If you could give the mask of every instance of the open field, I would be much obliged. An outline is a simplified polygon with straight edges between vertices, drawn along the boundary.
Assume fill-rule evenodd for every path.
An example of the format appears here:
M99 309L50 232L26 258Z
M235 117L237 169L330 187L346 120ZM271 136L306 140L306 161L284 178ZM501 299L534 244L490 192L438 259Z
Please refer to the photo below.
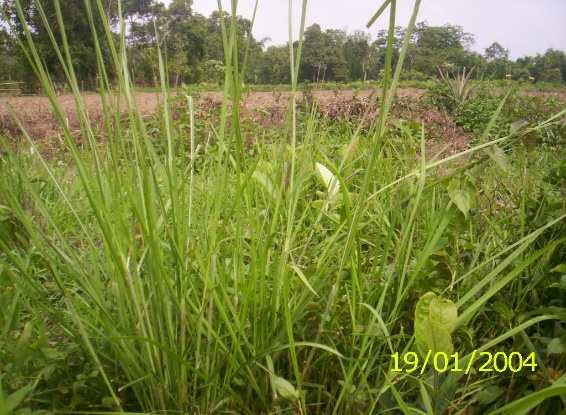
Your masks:
M6 110L6 104L10 105L32 137L38 140L55 137L61 134L60 126L52 113L50 104L48 99L44 97L2 97L0 101L0 126L13 125ZM260 109L271 109L277 111L286 110L289 100L289 92L251 92L242 99L242 107L249 112ZM160 93L138 92L136 96L137 109L145 116L151 116L156 112L160 104ZM314 97L322 107L326 107L337 101L351 101L354 95L353 90L323 91L313 91ZM83 94L84 103L92 122L96 123L102 120L103 114L101 100L99 94ZM64 95L59 97L60 103L68 119L70 128L75 131L79 128L78 121L75 111L75 101L73 95ZM222 92L205 92L199 94L200 100L219 105L222 101ZM400 90L399 97L412 98L419 98L425 91L414 89ZM367 90L354 94L360 99L367 99L373 91ZM303 95L300 91L297 95L298 102L302 101ZM124 107L123 112L127 112Z
M473 414L504 406L502 401L482 395L483 388L516 399L542 391L558 397L566 362L560 348L564 330L563 259L565 254L564 113L547 123L564 105L553 97L514 94L493 119L503 98L481 94L457 107L444 107L444 91L400 90L383 127L379 127L382 90L374 101L369 92L317 91L311 97L298 94L296 110L289 112L289 93L254 92L242 98L236 124L228 101L223 116L221 93L200 93L192 106L184 95L172 94L168 116L160 105L160 94L137 93L135 111L121 110L121 120L105 133L98 95L83 95L93 136L80 132L73 96L58 97L66 121L55 120L44 98L12 98L10 103L33 138L27 144L15 129L8 134L22 146L6 147L0 166L0 308L10 311L1 315L0 364L8 371L2 380L8 391L25 393L21 406L35 409L64 408L72 411L181 409L194 413L221 407L253 414L277 407L322 414L339 407L341 413L375 413L371 407L395 411L401 403L421 407L415 384L426 382L424 393L438 413L449 413L456 407ZM462 384L462 373L439 374L426 368L416 382L402 373L393 384L387 370L397 352L409 367L418 354L403 356L424 347L467 358L477 349L521 354L522 370L489 377L475 371ZM431 295L450 320L451 334L440 331L446 345L438 347L417 325L432 323L417 314ZM547 414L563 406L560 398L551 398L541 406ZM291 154L296 171L289 177ZM295 130L298 141L289 146Z
M424 122L429 126L427 148L434 156L455 154L468 148L473 137L457 126L452 118L443 110L420 105L427 91L423 89L411 88L398 89L397 99L404 104L396 117L420 123ZM46 153L55 153L64 147L62 136L63 130L53 114L48 98L43 97L2 97L0 101L0 128L17 139L21 133L17 125L6 109L10 106L28 133ZM378 112L378 106L373 99L383 94L381 89L349 90L345 89L331 90L315 90L309 92L308 100L316 103L318 112L327 117L336 119L343 117L360 120L364 115L368 118L375 118ZM290 92L276 91L267 92L255 91L244 94L240 104L240 112L243 119L251 120L264 128L281 128L289 104ZM154 116L161 106L162 96L159 92L136 92L136 106L140 114L148 119ZM103 115L101 100L98 94L91 93L81 96L92 126L102 127ZM76 114L74 97L70 95L63 95L58 97L61 107L65 114L68 127L75 135L80 133L79 119ZM197 94L196 107L206 112L213 110L221 105L223 97L221 92L202 92ZM558 100L566 103L566 91L543 92L539 91L519 90L519 96ZM305 104L305 94L300 91L296 93L298 105ZM122 102L121 115L127 114L127 110Z
M35 139L39 140L55 138L61 135L61 128L52 113L48 98L42 97L0 97L0 127L17 133L17 128L6 110L6 104L10 105L30 135ZM278 112L285 111L289 101L289 92L273 91L275 92L252 92L245 94L242 100L242 107L248 116L259 110ZM367 101L372 94L381 94L381 90L371 90L316 90L312 91L313 98L317 101L322 110L327 110L338 102L351 102L354 98ZM139 112L145 116L151 116L156 112L160 104L160 93L136 92L136 101ZM83 94L83 100L91 121L95 124L99 123L103 117L101 101L98 94ZM72 95L61 95L59 100L68 120L71 130L75 131L79 129L78 119L75 112L75 101ZM406 88L398 90L398 99L416 101L423 97L424 89ZM562 92L520 91L523 96L550 97L566 102L566 89ZM199 94L198 105L204 102L219 105L222 101L222 92L204 92ZM303 93L299 91L297 95L298 104L303 101ZM123 114L127 109L123 108Z

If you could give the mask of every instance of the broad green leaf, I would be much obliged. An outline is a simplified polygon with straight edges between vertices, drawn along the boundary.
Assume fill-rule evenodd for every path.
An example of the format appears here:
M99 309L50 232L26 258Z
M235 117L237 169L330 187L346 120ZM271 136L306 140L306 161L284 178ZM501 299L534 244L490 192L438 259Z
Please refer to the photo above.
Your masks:
M566 346L562 340L561 338L553 338L549 343L547 347L547 350L548 354L559 354L566 353Z
M54 348L49 347L45 347L40 349L45 358L51 360L55 360L64 358L64 354L60 352Z
M500 169L504 171L508 171L508 166L509 164L505 152L499 146L495 145L490 148L486 149L486 152L489 156L497 165Z
M29 353L29 347L31 343L32 339L32 331L33 327L31 322L27 322L25 325L19 338L18 338L16 351L14 357L14 361L19 363L17 364L22 364L27 357L28 359Z
M299 393L291 383L285 379L275 375L271 374L271 380L273 388L275 393L279 395L285 399L292 401L297 401L299 398Z
M270 179L264 172L257 170L252 174L252 178L261 185L264 189L271 197L271 198L276 199L276 194L275 189Z
M563 263L558 265L552 269L551 268L551 272L556 273L566 273L566 263Z
M325 166L319 163L316 163L316 169L319 177L325 186L326 186L328 197L329 202L332 202L338 194L340 189L339 182L333 173Z
M469 188L460 186L455 182L451 182L448 188L448 193L451 200L464 215L467 218L470 210L472 206L472 194Z
M446 330L451 334L454 329L456 324L457 318L457 308L455 304L451 301L438 296L432 299L429 312L431 321L435 324L441 327Z
M320 210L324 208L326 202L323 200L318 199L320 200L315 200L311 202L311 206L316 209L318 209Z
M273 391L275 395L279 395L285 399L292 401L297 401L299 398L299 393L291 383L285 379L276 375L274 367L273 362L270 356L266 356L267 365L267 369L269 374L271 386Z
M432 355L438 352L444 352L450 355L453 351L453 346L451 336L457 321L457 309L454 303L431 292L422 296L418 301L415 312L415 335L416 343L420 353L424 355L431 351Z

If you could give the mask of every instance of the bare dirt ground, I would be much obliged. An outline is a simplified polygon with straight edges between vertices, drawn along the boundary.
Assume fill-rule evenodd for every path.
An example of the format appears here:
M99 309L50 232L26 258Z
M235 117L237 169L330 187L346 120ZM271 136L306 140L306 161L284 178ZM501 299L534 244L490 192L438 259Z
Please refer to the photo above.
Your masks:
M32 138L39 140L55 138L62 133L47 97L0 97L0 132L17 133L18 128L8 112L6 104L10 106ZM243 109L247 111L285 109L290 96L290 92L253 92L245 95L242 104ZM338 91L328 91L322 90L313 92L313 96L323 107L334 101L350 101L356 96L360 99L367 99L372 91L360 91L356 93L350 90ZM146 116L150 116L158 109L160 102L160 93L137 92L136 97L136 102L141 113ZM61 95L59 99L60 105L66 116L67 122L71 130L79 130L79 125L75 110L75 102L72 95ZM83 100L91 121L96 124L102 120L102 106L100 98L97 94L83 94ZM208 92L200 94L199 103L207 102L219 105L222 101L222 92ZM424 90L408 89L399 92L399 97L416 98L422 96ZM297 93L297 100L302 101L303 93Z
M30 136L34 139L39 141L47 139L56 138L62 133L58 122L52 111L50 103L47 97L25 96L23 97L0 97L0 133L5 132L18 135L18 129L8 110L8 106L10 106ZM67 122L71 131L80 129L76 113L76 105L73 95L62 95L58 97L60 105L66 116ZM85 107L93 124L102 121L103 113L101 100L99 94L84 94L83 98ZM138 93L136 98L137 104L142 114L151 115L156 111L159 105L159 95L151 93Z
M62 144L61 131L47 97L0 97L0 133L16 139L22 134L6 108L11 107L31 137L45 146L52 148ZM471 140L469 136L456 126L449 116L439 111L421 108L413 105L419 101L426 91L421 89L406 88L398 90L398 100L401 111L396 116L402 118L425 123L429 132L436 144L431 144L435 151L442 151L446 154L458 152L468 147ZM306 95L299 91L297 98L299 104L306 99L317 102L319 112L331 118L345 118L358 119L365 114L371 119L377 115L377 108L370 108L371 95L381 91L369 90L314 90ZM271 92L251 92L244 95L242 101L242 115L267 128L277 125L283 121L290 96L290 92L280 91ZM138 108L144 116L150 117L158 110L161 100L160 93L138 92L136 98ZM91 123L101 126L103 113L100 97L96 94L84 94L83 98ZM71 131L79 132L79 125L75 109L75 102L72 95L60 95L59 101ZM207 92L199 94L197 105L203 112L218 106L222 103L222 92ZM566 92L552 92L546 93L525 91L526 95L543 95L554 96L566 102Z

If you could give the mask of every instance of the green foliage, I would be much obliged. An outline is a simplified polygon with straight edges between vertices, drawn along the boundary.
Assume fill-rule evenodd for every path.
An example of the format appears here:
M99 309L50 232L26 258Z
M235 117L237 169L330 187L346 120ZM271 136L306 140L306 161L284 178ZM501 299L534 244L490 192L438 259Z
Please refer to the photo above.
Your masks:
M558 68L547 68L542 71L539 76L539 80L543 82L553 82L560 83L563 79L562 71Z
M416 42L417 46L427 49L461 50L473 43L473 35L464 31L462 27L448 24L443 26L429 26L425 23L420 23L417 27L415 34L417 38Z
M39 50L41 51L46 67L55 82L62 82L66 79L60 63L60 59L53 51L53 40L59 45L63 45L63 38L60 25L56 16L57 7L59 7L65 24L65 34L76 75L84 87L94 88L97 84L96 76L98 70L96 60L96 53L92 40L92 35L88 20L85 4L83 0L69 0L63 2L30 0L20 1L25 22L19 19L15 0L2 0L2 7L7 16L13 43L16 40L25 41L26 33L30 33ZM12 48L22 63L13 69L19 71L12 73L13 80L21 80L32 85L37 75L27 63L20 47ZM108 54L106 43L101 40L105 37L102 33L102 25L99 20L95 26L103 53ZM44 18L49 20L49 28L45 25Z
M541 81L560 82L560 78L557 72L560 72L562 81L566 81L566 53L563 51L552 49L548 49L544 55L538 55L534 60L532 71L534 76L537 81Z
M318 24L314 24L305 30L304 39L304 51L301 63L300 80L317 83L329 80L339 81L346 81L348 76L344 45L346 41L346 33L338 30L327 30L323 32Z
M474 198L474 191L472 187L468 182L464 181L455 180L450 182L447 190L450 198L452 202L464 215L467 219L469 213L473 206Z
M539 123L548 118L550 114L558 112L563 106L561 101L551 97L523 95L520 91L513 93L504 106L501 114L496 121L491 133L493 137L501 136L528 125ZM441 100L443 96L436 91L434 97L436 103L451 111L457 124L466 131L478 135L484 130L501 102L501 98L490 94L488 84L466 103L458 106L450 106L450 100ZM530 135L530 141L541 142L554 145L564 142L566 127L563 122L557 120L546 129Z
M414 70L408 70L403 72L401 76L401 80L404 81L414 82L419 87L423 88L424 83L424 88L428 88L427 82L431 81L433 78L427 74Z
M459 70L466 67L470 68L478 65L478 59L477 55L467 49L473 42L473 35L465 32L462 27L450 25L440 26L429 26L425 23L419 24L414 45L409 53L411 54L411 65L409 69L415 70L426 74L430 76L436 76L438 66L450 70L454 69Z
M192 12L191 5L184 1L175 1L166 8L157 6L149 11L154 20L148 19L148 15L135 15L129 34L129 50L135 72L135 80L138 85L156 85L158 77L157 58L157 36L159 36L167 61L167 77L171 85L178 86L183 83L220 82L224 80L222 66L225 60L221 20L229 32L232 18L226 13L215 12L208 18ZM246 71L246 81L258 82L260 66L259 58L262 53L262 44L251 35L251 21L238 16L237 25L238 56L241 63L245 60L246 50L248 54L248 71Z
M457 306L451 301L438 296L432 292L428 292L420 298L416 305L414 325L416 345L424 359L430 351L430 355L434 357L438 353L445 353L449 357L454 351L451 335L456 326L457 318Z
M290 81L290 76L288 68L288 47L284 46L269 46L263 55L258 68L258 79L260 83L267 84L272 84L276 85L281 84L288 84Z
M192 11L192 1L178 0L165 4L153 0L122 1L122 9L128 25L127 46L135 83L142 87L156 86L158 82L157 53L159 39L167 64L167 78L170 85L178 86L184 83L219 82L222 78L218 70L211 70L211 62L225 62L221 24L222 19L229 35L232 21L228 13L213 12L208 18ZM520 58L514 62L509 59L509 51L496 42L487 48L483 56L470 50L475 38L458 25L431 26L422 21L410 41L402 79L419 82L437 78L437 66L448 72L457 72L465 68L477 68L475 76L486 79L511 79L534 83L560 83L566 80L566 55L561 51L550 49L543 55ZM333 29L323 30L315 23L306 29L299 80L312 83L380 80L385 66L388 30L380 30L374 40L369 33L361 31L350 33ZM246 60L245 83L277 85L290 82L287 58L288 45L263 47L266 40L256 40L252 34L252 21L238 15L237 20L237 47L240 64ZM72 0L62 9L64 19L72 19L73 24L66 27L76 70L83 88L93 89L98 86L95 76L97 71L93 46L88 42L89 28L83 0ZM35 76L16 42L24 39L24 29L17 19L14 0L2 0L12 26L0 28L0 65L2 78L24 82L27 90L35 89ZM65 79L58 58L52 52L52 45L36 10L36 3L43 4L47 16L54 16L53 3L36 0L26 0L22 2L26 19L46 61L48 70L57 82ZM405 32L404 28L395 26L392 44L392 65L397 63ZM117 1L107 4L109 17L117 30L118 14ZM103 55L109 54L109 46L99 31ZM57 43L61 43L59 28L54 23L53 30Z
M19 408L23 402L34 389L34 385L32 384L27 385L21 388L9 395L5 396L2 386L2 378L0 375L0 413L7 415L30 415L34 413L30 410Z
M442 81L447 87L451 98L456 106L461 106L466 103L473 91L473 88L471 82L471 78L474 68L467 70L464 68L453 75L445 72L439 66L439 71Z
M490 79L507 79L509 74L514 71L516 77L519 69L511 70L511 63L509 60L509 51L497 42L494 42L491 46L486 49L484 55L486 62L484 68L483 67L484 76ZM527 74L525 80L530 76Z
M492 45L486 48L484 56L488 62L496 61L501 60L505 61L509 59L509 50L505 49L502 45L495 41Z
M370 37L367 33L358 31L348 35L344 44L344 58L345 58L348 70L348 80L367 80L371 69L370 52Z
M456 101L454 100L450 86L445 82L435 81L427 91L426 95L427 101L429 101L434 107L448 111L449 113L453 113L457 105Z
M462 127L465 131L476 134L481 134L487 126L493 115L496 111L501 101L501 97L494 97L481 94L478 94L461 105L456 106L454 110L454 118L457 124ZM505 132L505 122L500 118L492 130L492 136L499 136Z
M15 76L21 68L21 63L19 59L17 45L14 44L14 40L4 28L0 27L0 81L9 81L15 79L22 79L20 78L15 78ZM1 85L0 89L2 89Z

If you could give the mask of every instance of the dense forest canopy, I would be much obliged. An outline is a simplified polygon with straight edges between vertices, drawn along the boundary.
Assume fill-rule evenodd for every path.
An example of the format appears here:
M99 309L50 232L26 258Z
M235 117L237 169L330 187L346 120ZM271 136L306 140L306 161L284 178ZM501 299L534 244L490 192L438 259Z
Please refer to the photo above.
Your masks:
M130 61L136 85L155 85L158 75L157 50L158 40L167 61L169 82L174 86L183 83L222 82L224 56L221 26L223 18L229 31L230 19L226 12L214 12L209 18L193 11L192 0L173 0L167 7L157 0L124 0L121 5L127 26L127 42ZM566 53L551 49L542 54L511 60L508 50L496 41L482 54L472 51L474 36L457 25L432 26L421 21L412 37L405 68L405 77L419 80L436 77L438 67L449 69L476 68L475 76L485 79L511 79L536 82L566 82ZM373 34L359 31L348 33L342 30L326 29L315 23L306 29L300 75L301 82L378 80L385 63L387 33L383 31ZM240 16L238 24L238 51L241 62L246 61L245 83L280 84L289 82L288 45L267 46L268 39L257 39L251 34L252 22ZM77 74L84 87L95 87L97 73L95 52L84 0L65 0L61 11ZM25 36L23 25L19 21L14 0L0 0L3 12L0 27L0 79L33 84L34 73L17 43ZM55 40L61 43L61 35L57 23L55 1L21 0L22 10L33 37L54 80L65 79L51 44L50 36L41 19L46 18L51 23ZM103 0L113 29L117 32L117 0ZM401 26L395 32L395 59L405 32ZM102 23L95 22L98 38L104 38Z

